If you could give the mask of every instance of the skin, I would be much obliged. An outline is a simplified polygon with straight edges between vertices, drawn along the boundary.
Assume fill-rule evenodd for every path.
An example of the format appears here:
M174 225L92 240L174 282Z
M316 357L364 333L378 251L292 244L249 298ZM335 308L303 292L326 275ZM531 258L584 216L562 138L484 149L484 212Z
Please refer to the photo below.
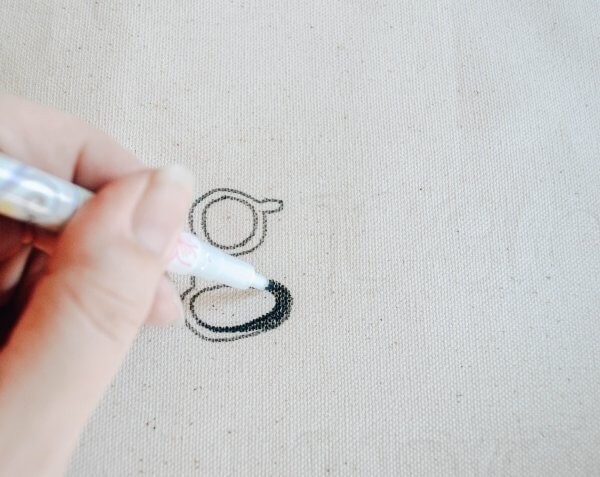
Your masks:
M104 134L66 114L12 97L0 97L0 151L8 155L97 192L96 196L81 209L58 236L0 217L0 327L10 331L0 353L0 475L23 476L54 476L63 474L82 428L120 366L140 327L145 323L168 324L182 319L183 310L177 293L164 274L191 200L192 186L188 174L180 168L149 170L130 153Z

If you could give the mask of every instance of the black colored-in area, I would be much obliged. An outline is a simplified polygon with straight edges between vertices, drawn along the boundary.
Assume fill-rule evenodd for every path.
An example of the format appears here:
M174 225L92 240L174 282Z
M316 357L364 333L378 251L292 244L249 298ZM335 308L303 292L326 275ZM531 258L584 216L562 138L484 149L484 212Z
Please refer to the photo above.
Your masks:
M241 256L252 252L263 243L267 235L267 223L270 215L281 211L283 207L283 201L276 199L269 199L259 200L241 191L228 188L218 188L205 193L194 201L188 215L188 222L191 232L202 236L212 245L227 251L231 256ZM240 325L230 326L220 326L212 325L200 319L195 309L195 304L197 299L205 298L207 293L225 288L223 284L200 289L196 288L196 278L191 276L189 288L182 293L181 298L188 300L191 317L187 318L186 325L193 333L204 340L212 342L229 342L253 336L278 327L289 317L293 301L289 291L285 286L275 281L270 281L266 291L274 296L275 304L272 310L257 318ZM208 229L208 212L210 208L219 203L228 200L233 200L249 208L253 215L252 231L249 236L234 244L221 244L214 241Z
M281 283L271 280L265 291L271 293L275 299L275 303L273 309L257 318L242 324L230 326L217 326L208 324L199 318L195 310L195 301L201 294L224 287L220 285L204 289L193 296L190 301L190 310L196 325L210 333L205 335L197 328L188 322L187 323L188 328L201 338L211 341L231 341L246 337L255 335L278 327L289 317L293 303L293 299L288 289ZM226 337L219 337L219 334L226 334Z

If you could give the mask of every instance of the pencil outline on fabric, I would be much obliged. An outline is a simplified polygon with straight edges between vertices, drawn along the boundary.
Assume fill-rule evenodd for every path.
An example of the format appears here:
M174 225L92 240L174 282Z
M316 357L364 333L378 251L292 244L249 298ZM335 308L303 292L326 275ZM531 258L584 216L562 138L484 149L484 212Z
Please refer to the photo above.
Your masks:
M194 201L188 215L188 225L192 233L201 235L214 246L228 249L232 255L238 256L250 253L263 244L267 236L267 224L269 215L283 210L283 201L276 199L269 199L259 200L244 192L229 188L216 188L204 194ZM276 328L286 321L290 315L293 299L288 289L279 282L271 281L266 290L274 297L275 301L272 309L258 317L236 325L210 324L205 318L201 318L197 304L207 293L222 290L227 287L221 285L205 287L197 290L195 277L191 277L189 286L181 295L182 300L186 301L191 316L186 317L186 327L203 340L214 342L226 342L251 337ZM227 200L235 201L242 204L251 209L252 215L252 231L249 236L237 241L236 248L232 249L231 245L220 244L212 239L212 235L208 229L208 210L216 204L221 203ZM200 219L197 224L196 218Z

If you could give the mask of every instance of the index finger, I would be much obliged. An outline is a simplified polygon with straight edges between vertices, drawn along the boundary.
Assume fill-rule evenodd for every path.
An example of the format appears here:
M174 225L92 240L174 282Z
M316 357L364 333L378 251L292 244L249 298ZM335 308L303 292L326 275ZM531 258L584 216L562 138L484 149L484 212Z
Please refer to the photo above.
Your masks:
M10 96L0 96L0 151L19 160L57 176L74 182L88 189L96 190L116 178L145 167L137 158L104 133L66 113L50 109L34 103Z

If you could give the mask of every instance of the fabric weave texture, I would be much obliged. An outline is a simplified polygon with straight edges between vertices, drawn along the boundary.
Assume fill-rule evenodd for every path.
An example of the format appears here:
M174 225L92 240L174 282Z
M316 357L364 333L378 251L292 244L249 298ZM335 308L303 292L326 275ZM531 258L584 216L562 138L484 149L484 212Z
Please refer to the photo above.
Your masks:
M176 162L188 167L197 180L196 198L221 187L249 195L218 201L196 217L217 244L235 246L266 226L237 250L253 250L242 257L289 289L294 302L289 318L274 329L233 341L209 342L187 329L144 329L84 433L70 466L69 476L322 475L600 475L600 3L596 0L543 1L539 0L472 1L316 0L147 1L1 0L0 5L0 92L19 95L68 111L108 132L153 168ZM239 322L261 316L274 305L270 295L222 291L203 294L194 306L202 318L213 324ZM267 215L258 206L268 199L277 202ZM189 279L176 279L182 293L190 287Z

